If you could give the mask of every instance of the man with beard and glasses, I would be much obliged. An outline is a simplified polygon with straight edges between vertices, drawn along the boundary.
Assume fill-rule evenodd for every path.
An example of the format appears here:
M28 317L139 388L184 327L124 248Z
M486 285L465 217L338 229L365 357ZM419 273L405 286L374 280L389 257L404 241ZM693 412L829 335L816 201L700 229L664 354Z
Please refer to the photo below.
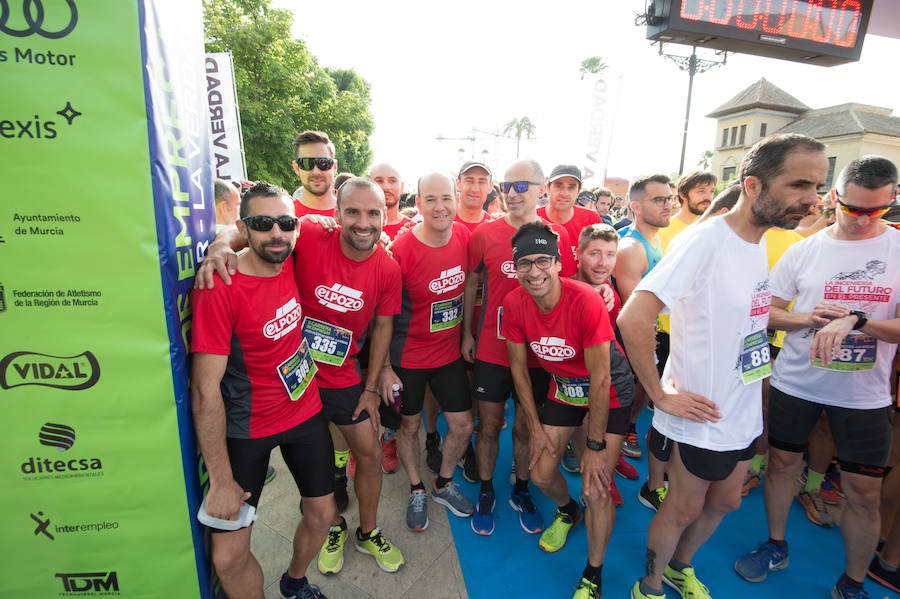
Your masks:
M896 166L884 157L867 156L852 161L838 174L836 223L788 248L771 273L772 300L770 327L787 332L773 370L768 410L769 462L764 484L764 492L769 538L761 547L735 562L736 573L749 582L763 582L770 572L788 567L786 525L797 476L802 467L804 446L824 411L836 446L846 504L842 508L840 525L846 552L845 569L830 595L835 599L868 599L862 585L879 537L881 487L891 449L893 411L891 393L892 363L900 336L900 233L879 220L891 208L898 177ZM876 560L871 562L876 570L881 564Z
M772 136L756 143L745 156L740 169L741 195L735 207L722 217L707 220L682 237L637 288L617 319L631 365L655 406L652 426L664 439L661 458L668 459L669 486L666 498L649 526L644 576L631 589L631 599L663 599L662 582L676 589L682 597L709 599L709 590L698 579L690 563L697 550L715 530L725 514L740 507L742 484L762 426L761 381L771 373L766 331L771 298L765 244L760 242L766 230L774 225L792 229L818 200L815 190L827 180L828 164L822 143L800 134ZM673 330L671 352L661 381L654 361L655 319L664 308L670 310Z
M386 222L383 228L384 233L393 241L404 226L411 226L414 221L400 213L400 201L404 188L404 183L398 171L389 164L383 163L372 167L369 172L369 178L381 187L385 197L386 211Z
M338 193L335 217L340 227L331 231L316 223L304 221L299 234L295 251L295 274L304 315L301 327L310 351L318 366L317 380L326 418L337 425L356 459L355 491L357 495L360 525L356 530L356 547L360 552L373 555L379 567L386 572L396 572L405 563L402 554L379 530L376 521L382 482L381 447L378 437L379 415L378 368L369 369L364 382L357 367L357 356L372 323L370 363L380 365L386 362L392 331L394 315L400 312L402 280L399 266L378 243L384 222L385 205L383 193L378 185L366 178L352 178L342 185ZM325 574L338 573L343 565L343 552L349 525L338 515L318 556L318 569ZM211 271L217 271L227 285L231 282L226 267L233 259L233 251L226 241L238 241L221 234L210 246L207 257L198 273L198 286L211 286Z
M298 134L293 141L294 155L292 166L302 185L293 193L295 211L298 218L308 214L313 214L331 217L334 213L335 203L334 177L337 172L337 164L334 145L325 132L308 130Z
M191 400L197 438L209 475L210 488L205 500L205 511L212 517L230 520L237 518L242 502L258 506L271 450L279 447L298 488L307 500L305 513L295 532L291 563L279 582L282 597L324 598L318 588L308 583L306 570L321 545L337 512L333 496L332 449L310 352L298 325L302 316L297 287L291 269L282 267L295 248L297 222L290 197L285 190L261 181L248 190L241 204L237 229L251 250L240 255L229 286L220 283L213 288L194 290L191 300L193 306ZM230 596L263 599L263 571L251 551L251 526L234 530L212 529L212 558L224 591Z

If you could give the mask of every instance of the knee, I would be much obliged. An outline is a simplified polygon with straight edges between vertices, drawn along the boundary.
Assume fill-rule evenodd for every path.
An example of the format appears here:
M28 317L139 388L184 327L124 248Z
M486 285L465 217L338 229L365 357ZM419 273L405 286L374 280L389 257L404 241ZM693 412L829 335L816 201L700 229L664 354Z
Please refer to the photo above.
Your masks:
M479 434L489 438L498 438L502 425L502 412L495 414L493 410L486 410L482 405L480 417L480 425Z
M474 429L474 423L471 417L467 419L456 419L452 422L448 422L448 428L451 434L464 437L470 437Z
M221 536L229 533L213 533L213 543L212 560L215 568L220 577L227 577L230 572L241 570L250 558L251 554L249 545L217 542L217 539L222 541Z
M714 500L711 503L708 507L717 512L725 514L738 510L741 506L742 500L740 493L735 493L725 497L718 497Z
M676 497L667 496L661 509L668 511L668 517L674 521L680 527L685 528L699 518L703 510L703 502L678 502Z
M539 463L530 471L530 478L533 483L540 488L544 489L550 486L555 474L556 470L555 466L551 468L545 466Z
M376 439L373 443L367 443L365 447L355 448L352 450L354 454L358 467L364 469L368 469L376 467L380 468L383 450L380 442Z
M303 520L302 524L312 530L320 532L327 531L338 517L338 510L333 495L315 498L305 498L304 503Z
M403 416L401 423L400 433L405 436L410 437L417 435L421 422L420 413L413 416Z

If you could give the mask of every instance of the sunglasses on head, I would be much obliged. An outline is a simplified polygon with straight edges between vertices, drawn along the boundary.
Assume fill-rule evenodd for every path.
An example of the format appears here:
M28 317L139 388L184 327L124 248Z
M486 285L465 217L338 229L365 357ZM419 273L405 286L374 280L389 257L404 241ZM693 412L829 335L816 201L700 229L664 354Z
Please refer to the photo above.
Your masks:
M332 169L335 163L334 158L324 157L297 157L295 162L301 170L310 171L315 167L322 171L326 171Z
M272 230L273 226L277 223L280 229L285 232L294 231L297 225L298 219L290 216L283 216L276 218L268 216L258 215L243 218L242 220L248 228L254 231L266 232Z
M844 203L841 199L837 199L837 202L842 212L847 215L853 217L859 217L865 215L871 218L879 218L889 211L893 206L893 204L870 208L863 208Z
M500 182L501 191L505 194L509 193L510 189L514 189L518 193L523 193L527 191L530 185L541 185L541 182L523 181L515 181L511 182Z

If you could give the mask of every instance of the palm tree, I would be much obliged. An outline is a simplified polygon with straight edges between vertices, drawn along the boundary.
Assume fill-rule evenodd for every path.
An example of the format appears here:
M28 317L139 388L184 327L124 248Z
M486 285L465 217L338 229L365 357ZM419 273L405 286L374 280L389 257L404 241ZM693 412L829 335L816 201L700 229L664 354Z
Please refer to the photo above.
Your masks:
M705 171L709 169L711 164L712 159L714 155L713 151L707 150L703 154L698 162L698 166L702 168Z
M503 133L509 137L515 137L517 143L516 148L516 158L519 159L520 141L523 135L528 139L533 139L536 127L527 116L519 118L515 118L510 121L504 126Z
M598 74L603 71L606 70L607 66L601 57L593 56L582 61L579 69L582 81L586 74Z

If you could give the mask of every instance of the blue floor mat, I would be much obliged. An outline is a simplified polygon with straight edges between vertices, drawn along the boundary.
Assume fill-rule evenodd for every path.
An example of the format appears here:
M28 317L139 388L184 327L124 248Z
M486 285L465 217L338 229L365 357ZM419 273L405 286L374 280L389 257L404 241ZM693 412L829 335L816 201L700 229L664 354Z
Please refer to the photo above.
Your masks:
M459 560L470 599L515 597L569 598L573 594L587 560L587 538L584 524L579 524L570 534L566 546L556 554L544 553L538 546L539 535L528 535L519 525L517 513L509 506L510 483L512 407L508 401L507 417L510 427L502 432L494 483L497 496L494 534L487 537L474 534L467 519L449 517ZM808 521L802 508L794 502L787 525L792 561L788 570L772 574L764 583L746 583L733 572L734 561L767 538L762 491L760 486L749 494L739 510L726 516L716 532L700 549L693 563L698 576L709 588L712 596L722 599L756 599L760 597L827 598L837 578L843 570L844 553L840 528L823 529ZM604 563L602 588L605 598L628 598L630 589L643 572L647 529L654 513L636 501L640 486L646 478L646 457L631 461L642 476L634 482L617 476L616 483L625 501L616 513L616 521ZM532 485L533 500L549 525L555 510L554 504ZM900 597L868 579L864 585L873 599ZM458 468L455 477L464 493L474 499L480 486L464 481ZM578 498L581 478L565 473L572 497ZM650 419L646 412L638 424L639 436L646 432ZM675 598L679 595L668 588L666 597Z

